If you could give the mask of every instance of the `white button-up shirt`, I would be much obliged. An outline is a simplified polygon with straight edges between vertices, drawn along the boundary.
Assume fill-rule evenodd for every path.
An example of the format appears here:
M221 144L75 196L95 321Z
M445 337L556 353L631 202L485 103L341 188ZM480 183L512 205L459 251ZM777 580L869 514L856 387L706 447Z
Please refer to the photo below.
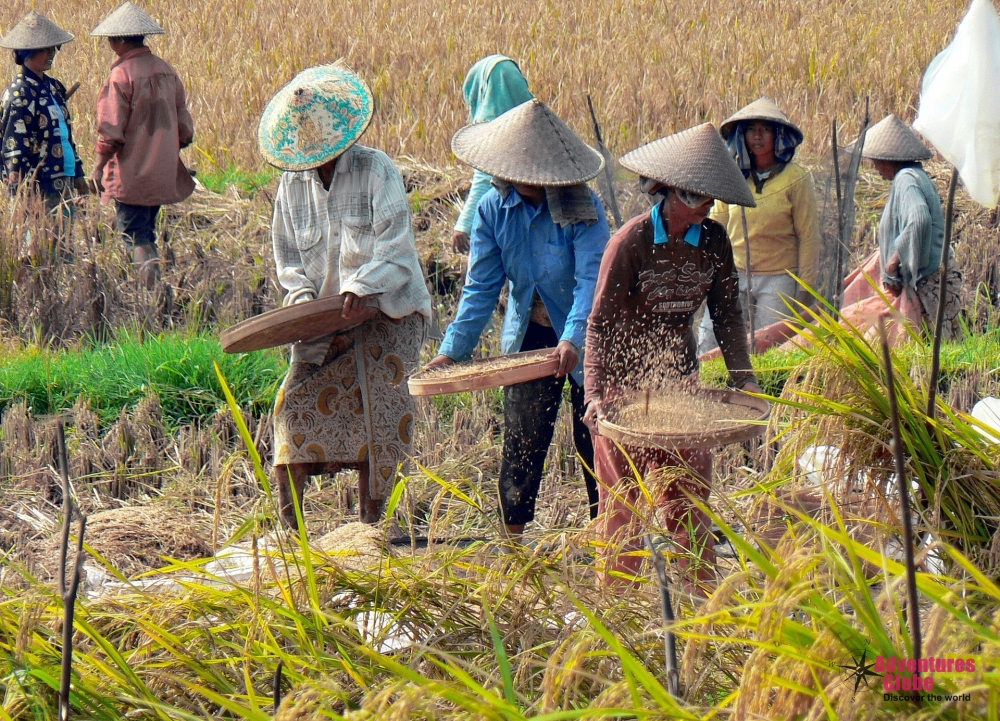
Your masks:
M401 318L417 312L430 319L431 302L415 246L409 205L401 175L389 157L379 150L355 144L338 158L329 190L325 189L316 170L283 173L275 199L272 226L273 246L279 283L288 291L284 304L350 292L360 296L373 296L381 312L393 318ZM292 360L321 363L330 339L318 339L293 345Z

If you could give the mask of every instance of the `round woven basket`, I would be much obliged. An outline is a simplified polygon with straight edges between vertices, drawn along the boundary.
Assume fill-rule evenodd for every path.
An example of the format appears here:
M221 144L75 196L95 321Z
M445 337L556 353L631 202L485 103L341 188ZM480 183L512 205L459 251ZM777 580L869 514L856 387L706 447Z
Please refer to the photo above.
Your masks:
M634 394L621 399L607 409L605 418L598 420L598 428L601 435L625 445L666 450L705 449L747 441L763 434L770 412L770 404L766 401L738 391L702 389L697 394L702 398L721 402L731 405L749 408L757 412L754 418L729 421L719 429L696 428L683 432L664 432L633 428L614 422L620 409L644 402L645 394Z
M304 302L269 311L236 324L221 333L220 342L225 353L240 353L291 344L299 341L308 340L350 329L374 317L378 312L376 307L367 307L349 320L342 318L343 298L339 294Z
M449 366L442 370L426 371L413 375L408 382L409 393L414 396L427 396L481 390L511 385L554 375L558 368L559 360L548 358L553 348L511 354L492 358L477 359ZM507 367L497 367L497 363L509 363Z

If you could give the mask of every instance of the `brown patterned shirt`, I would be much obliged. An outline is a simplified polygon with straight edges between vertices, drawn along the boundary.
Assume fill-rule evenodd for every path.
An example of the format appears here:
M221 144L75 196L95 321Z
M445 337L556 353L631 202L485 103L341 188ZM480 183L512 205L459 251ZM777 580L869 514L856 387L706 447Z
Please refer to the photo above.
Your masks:
M698 369L693 317L705 299L733 383L738 386L755 378L750 363L746 330L741 311L737 272L728 235L721 225L707 218L702 224L698 247L673 239L654 245L654 228L649 212L630 221L610 239L602 261L592 312L589 319L585 358L586 401L605 399L609 391L658 389L671 381L693 373Z

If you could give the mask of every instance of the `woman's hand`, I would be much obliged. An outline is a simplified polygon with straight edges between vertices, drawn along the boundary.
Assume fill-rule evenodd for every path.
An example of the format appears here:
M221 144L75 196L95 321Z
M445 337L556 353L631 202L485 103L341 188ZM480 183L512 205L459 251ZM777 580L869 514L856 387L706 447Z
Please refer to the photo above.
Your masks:
M469 252L470 248L470 237L467 233L460 231L455 231L452 236L452 248L454 252L464 254Z
M894 284L887 281L883 283L885 290L888 295L894 298L898 297L902 292L903 287L902 284Z
M579 363L580 354L575 345L569 341L564 341L559 342L554 351L546 356L550 359L558 358L559 364L555 376L561 378L572 372Z
M592 435L599 435L597 421L604 418L603 403L600 401L595 400L588 403L586 411L583 418L584 423L590 431Z
M351 292L346 292L342 294L344 301L342 311L342 317L346 320L350 320L361 314L364 310L364 300L357 295Z
M444 355L438 355L429 362L424 368L424 370L430 370L438 368L443 368L454 364L456 362L451 358Z

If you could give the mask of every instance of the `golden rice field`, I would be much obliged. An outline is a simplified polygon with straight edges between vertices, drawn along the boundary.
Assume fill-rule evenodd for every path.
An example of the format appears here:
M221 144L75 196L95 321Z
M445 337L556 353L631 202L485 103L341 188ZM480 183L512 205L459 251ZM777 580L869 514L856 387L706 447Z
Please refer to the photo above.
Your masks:
M634 585L603 582L605 542L589 518L567 410L563 407L526 545L503 543L495 500L503 416L499 391L420 399L413 463L389 500L385 522L363 528L356 520L356 475L310 482L305 499L308 540L279 530L269 479L272 399L287 362L283 350L224 357L216 344L218 329L279 304L268 230L272 186L251 196L202 190L164 213L163 282L154 294L138 289L124 248L113 240L111 209L91 202L76 217L72 264L51 260L36 247L45 229L23 199L0 201L0 721L56 718L65 606L56 589L62 494L56 459L56 416L65 421L72 497L87 518L87 556L72 636L71 719L322 721L650 719L816 721L996 721L1000 712L1000 449L966 413L981 396L999 394L997 217L958 195L955 255L968 283L967 338L944 346L938 414L926 414L930 347L918 338L893 352L906 476L915 483L918 604L924 657L973 659L975 670L934 673L935 693L921 703L884 694L886 679L856 672L875 658L912 655L885 375L879 346L823 314L804 331L816 342L805 350L755 356L754 365L774 404L764 442L730 446L716 454L711 505L721 551L717 585L706 600L684 594L676 567L684 549L666 548L674 622L665 620L652 563ZM343 57L371 82L380 108L366 141L396 156L408 184L417 242L442 320L454 311L462 262L446 246L467 171L453 166L449 138L466 120L460 85L470 63L501 51L519 60L535 92L589 139L585 93L593 94L613 153L704 120L718 121L759 94L770 93L807 132L807 163L823 153L835 114L853 135L868 96L875 120L890 111L912 120L923 69L950 37L966 3L759 0L651 2L592 0L460 4L439 0L268 3L257 0L140 2L169 32L149 44L177 67L188 88L198 136L184 157L205 179L229 168L261 169L254 136L258 114L275 90L306 66ZM106 45L85 35L119 0L46 2L35 6L79 37L58 56L53 76L83 85L72 101L77 140L86 161L92 161L94 100L113 57ZM856 259L869 251L888 185L865 166L858 187ZM669 534L650 502L671 479L650 477L636 509L651 537ZM665 640L668 627L676 638L678 688L671 688ZM29 5L0 5L0 31L6 32ZM701 369L707 386L725 383L724 367L717 361ZM624 206L637 212L635 184L622 185ZM942 192L948 169L934 162L928 169ZM496 329L484 341L497 352Z
M453 2L449 0L268 2L264 0L195 0L153 3L138 2L167 29L167 35L150 39L151 47L176 67L187 85L196 125L196 148L187 152L187 162L207 173L214 163L252 168L261 164L255 148L255 130L260 111L272 94L302 68L343 57L371 83L379 109L367 140L394 156L406 154L436 164L450 163L449 138L467 119L460 88L468 66L484 55L501 51L519 61L535 93L582 133L590 134L584 94L591 92L606 129L610 149L619 154L644 141L706 120L718 123L738 107L764 93L773 96L806 131L808 154L825 147L834 115L855 131L867 96L876 119L891 111L912 120L924 66L945 45L967 4L960 0L892 0L876 3L859 0L762 0L647 2L640 0ZM88 37L89 30L118 5L117 0L9 2L0 7L0 27L5 33L32 4L78 37L58 56L53 73L68 85L79 80L83 86L74 100L77 139L89 160L94 139L92 107L113 55L104 42Z

